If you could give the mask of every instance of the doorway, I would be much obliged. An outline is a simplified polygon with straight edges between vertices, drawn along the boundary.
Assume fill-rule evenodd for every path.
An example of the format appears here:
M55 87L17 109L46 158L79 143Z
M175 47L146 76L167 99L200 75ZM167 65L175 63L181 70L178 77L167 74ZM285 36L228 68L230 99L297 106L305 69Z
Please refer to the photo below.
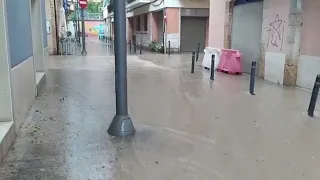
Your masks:
M234 49L240 50L241 54L243 72L250 73L251 67L251 63L256 60L257 64L258 68L261 55L261 37L262 31L263 9L263 1L259 0L255 0L248 3L240 3L235 5L233 12L232 29L232 33L231 48ZM258 74L258 70L257 68L256 74Z

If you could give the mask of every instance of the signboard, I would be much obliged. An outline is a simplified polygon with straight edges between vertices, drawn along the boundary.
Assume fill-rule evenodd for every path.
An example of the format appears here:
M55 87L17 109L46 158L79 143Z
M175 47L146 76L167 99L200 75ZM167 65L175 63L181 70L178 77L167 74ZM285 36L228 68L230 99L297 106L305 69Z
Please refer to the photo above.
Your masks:
M87 8L88 4L87 0L79 0L79 5L81 9L83 9Z
M67 0L63 0L63 7L66 13L67 11L68 13L68 4Z

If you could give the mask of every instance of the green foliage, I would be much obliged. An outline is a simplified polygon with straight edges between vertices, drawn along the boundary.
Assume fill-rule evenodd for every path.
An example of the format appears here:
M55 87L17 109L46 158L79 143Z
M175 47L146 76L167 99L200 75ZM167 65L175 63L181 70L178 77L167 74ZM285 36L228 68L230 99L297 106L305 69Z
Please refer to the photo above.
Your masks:
M164 53L164 47L162 42L152 41L149 45L150 50L155 52Z
M76 19L76 14L73 10L73 12L68 13L67 18L68 20L73 21Z
M96 2L92 0L90 0L88 3L87 11L90 13L101 13L102 11L103 2L102 1L98 2Z

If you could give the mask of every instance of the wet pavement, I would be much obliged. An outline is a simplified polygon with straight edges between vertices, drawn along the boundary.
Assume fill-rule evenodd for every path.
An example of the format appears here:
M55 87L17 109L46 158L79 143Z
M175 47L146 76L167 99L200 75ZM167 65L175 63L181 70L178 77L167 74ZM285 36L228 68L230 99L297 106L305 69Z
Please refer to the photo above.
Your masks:
M0 168L0 179L9 180L21 179L30 180L36 179L53 180L183 180L289 180L320 180L320 122L318 117L311 119L305 113L311 92L295 88L290 88L260 80L257 81L256 96L248 95L248 75L234 76L218 73L214 82L209 81L209 72L197 65L195 74L190 74L190 55L172 55L172 56L149 54L128 57L128 82L129 112L138 132L133 138L116 138L108 135L107 130L115 111L114 78L114 57L105 53L105 56L69 57L65 56L54 57L50 60L46 83L32 107L21 129L15 144Z

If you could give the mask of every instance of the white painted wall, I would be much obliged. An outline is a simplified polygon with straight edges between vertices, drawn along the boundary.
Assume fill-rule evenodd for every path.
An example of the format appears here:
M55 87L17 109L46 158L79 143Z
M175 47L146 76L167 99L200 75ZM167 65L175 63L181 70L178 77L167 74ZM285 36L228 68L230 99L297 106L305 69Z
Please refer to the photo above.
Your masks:
M108 17L108 10L107 6L105 7L103 7L103 17L104 19Z
M280 84L283 84L284 76L285 59L285 55L286 54L282 53L266 52L265 61L265 80L269 80L268 81Z
M30 108L35 97L36 91L36 82L34 72L34 61L33 57L30 57L30 58L24 61L18 65L13 68L12 68L11 72L12 92L13 106L16 126L17 130L19 129L28 113L29 108Z
M319 10L320 6L320 1L306 0L303 3L303 13L302 11L303 19L303 25L301 29L301 36L300 59L298 64L297 85L304 88L312 89L317 74L320 74L320 49L319 45L320 38L319 34L320 28L320 24L319 20L320 14Z
M158 11L164 8L165 6L164 7L164 3L163 1L160 5L159 2L155 2L152 4L156 4L158 6L155 6L151 4L146 5L139 8L134 9L133 11L127 12L127 17L130 17L139 15L144 14L148 12L154 11Z
M302 55L301 54L300 59L298 66L297 82L297 86L305 88L312 89L314 84L315 79L318 73L319 75L320 73L320 57L316 56Z
M266 47L265 62L265 74L264 79L276 83L283 84L284 78L284 69L285 67L286 51L291 48L287 46L288 29L289 29L288 23L289 19L289 0L265 0L263 10L263 24L262 31L264 31L262 34L262 38ZM274 21L279 22L279 32L280 30L279 36L274 30L273 25Z
M210 2L210 0L164 0L160 5L161 0L156 1L158 2L154 2L151 4L149 4L133 10L133 11L127 13L127 17L130 17L142 14L153 11L158 11L164 8L168 7L187 8L209 8Z
M43 32L41 7L41 3L40 0L30 0L30 8L32 28L32 34L33 48L33 52L35 64L35 68L36 72L44 72L44 62L43 64L44 56L43 51L44 47L43 42L43 35L42 37Z
M165 2L165 7L172 7L189 8L209 8L210 4L210 0L164 0Z
M9 50L7 28L5 3L6 1L4 0L0 0L0 14L3 16L0 16L0 70L0 122L8 122L13 121L13 113L11 97L11 70Z

